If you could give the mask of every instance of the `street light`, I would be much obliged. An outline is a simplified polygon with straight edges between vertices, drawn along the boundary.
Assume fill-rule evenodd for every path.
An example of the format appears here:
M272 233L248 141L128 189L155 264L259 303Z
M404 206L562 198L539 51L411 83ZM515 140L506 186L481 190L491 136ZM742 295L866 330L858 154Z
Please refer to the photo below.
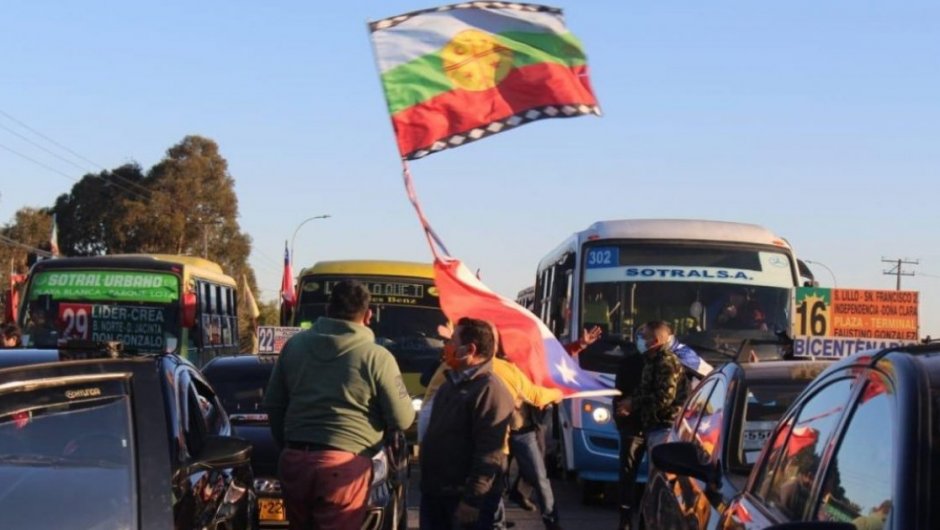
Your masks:
M817 265L827 270L832 277L833 283L833 288L837 288L837 283L836 278L832 270L826 265L818 261L804 260L805 263L813 265Z
M290 261L291 267L293 270L294 248L294 242L296 238L298 232L303 225L313 220L330 218L332 216L328 214L323 214L325 215L320 215L311 217L304 220L298 225L294 232L291 240L290 253Z

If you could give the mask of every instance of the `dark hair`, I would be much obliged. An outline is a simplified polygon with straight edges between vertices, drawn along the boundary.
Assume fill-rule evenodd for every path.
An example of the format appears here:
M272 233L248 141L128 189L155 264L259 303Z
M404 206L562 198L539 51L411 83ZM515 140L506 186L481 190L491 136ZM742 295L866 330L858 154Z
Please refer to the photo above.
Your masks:
M21 333L20 329L18 325L14 323L9 323L5 325L4 324L2 334L5 339L11 338L15 338L18 346L20 343L21 337Z
M488 360L494 356L496 347L491 325L487 322L482 320L465 317L457 321L457 326L458 338L461 344L474 344L477 349L477 355L482 358Z
M663 331L670 335L672 332L671 328L667 322L663 321L650 321L643 325L647 333L651 334L656 335Z
M367 288L360 282L353 280L343 280L333 286L326 311L327 317L353 321L361 320L365 315L369 307L371 296Z

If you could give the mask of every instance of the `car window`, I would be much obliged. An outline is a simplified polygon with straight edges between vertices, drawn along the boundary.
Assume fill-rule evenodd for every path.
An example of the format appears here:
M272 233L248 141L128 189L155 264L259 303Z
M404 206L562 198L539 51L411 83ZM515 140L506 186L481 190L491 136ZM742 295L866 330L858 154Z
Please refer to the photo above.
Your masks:
M211 370L207 369L204 373L219 397L227 413L231 415L259 413L264 412L262 401L270 376L270 371L254 370L233 370L217 369Z
M223 435L228 433L228 423L225 412L217 396L214 391L200 380L194 377L192 379L193 387L200 405L201 410L209 433Z
M708 401L708 398L715 384L715 377L706 381L694 392L687 402L687 406L677 420L676 431L676 438L680 441L693 441L694 433L702 413Z
M845 378L833 382L821 388L804 401L794 420L792 416L781 426L773 441L767 467L759 485L758 494L769 507L777 509L789 520L799 520L803 516L826 443L836 426L849 398L852 380Z
M807 385L809 381L795 379L780 381L764 381L748 382L747 394L745 404L744 422L741 434L740 447L740 453L736 452L736 448L732 448L732 454L737 454L740 460L736 465L749 466L755 463L767 439L773 431L781 417L800 393Z
M895 432L894 398L892 385L883 374L872 371L860 396L858 404L847 425L845 433L827 470L820 496L821 502L816 519L827 521L852 522L857 528L872 529L883 528L892 506L892 481L894 437L886 434Z
M699 422L695 430L694 442L701 446L710 457L714 458L716 450L719 446L727 392L725 380L721 379L716 382L712 392L707 401Z
M183 405L185 408L184 420L185 442L190 456L196 456L200 453L206 438L209 432L209 428L204 417L204 398L200 398L191 382L185 386L185 393Z

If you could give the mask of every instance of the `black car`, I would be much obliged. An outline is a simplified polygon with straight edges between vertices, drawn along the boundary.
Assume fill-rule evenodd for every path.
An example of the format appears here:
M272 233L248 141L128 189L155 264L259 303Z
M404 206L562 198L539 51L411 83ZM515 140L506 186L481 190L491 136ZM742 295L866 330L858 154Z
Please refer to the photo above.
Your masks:
M716 528L722 508L745 486L751 468L774 426L800 392L832 362L821 361L771 361L751 363L728 363L705 377L688 398L670 434L668 442L654 449L654 471L651 475L641 505L641 519L647 529L665 528L691 530ZM687 469L673 465L672 455L694 455L698 467Z
M250 462L251 444L230 436L230 423L214 391L194 366L175 355L123 355L113 346L85 345L59 350L5 350L0 353L0 511L3 528L58 529L256 528L256 506Z
M282 498L280 482L277 477L277 464L280 452L272 436L267 416L262 407L262 399L275 363L277 355L242 355L218 357L203 366L203 373L217 391L238 436L250 440L254 447L252 456L261 525L267 527L287 526L287 520ZM408 449L404 433L397 431L388 434L384 449L373 458L373 478L370 492L368 513L363 525L363 530L384 529L407 529L407 507Z
M834 364L806 388L775 427L742 492L724 511L719 527L730 529L803 528L826 529L940 529L940 505L937 501L940 484L940 343L859 354Z

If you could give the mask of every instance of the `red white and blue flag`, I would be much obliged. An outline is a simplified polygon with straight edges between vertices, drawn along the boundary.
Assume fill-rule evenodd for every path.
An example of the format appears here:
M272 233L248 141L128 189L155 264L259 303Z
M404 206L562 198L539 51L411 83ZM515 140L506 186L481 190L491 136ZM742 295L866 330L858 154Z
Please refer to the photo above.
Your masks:
M295 304L295 296L293 282L293 276L290 261L290 254L286 240L285 242L284 265L280 292L282 300L282 305L292 309Z
M618 394L607 383L580 368L577 361L569 355L563 346L544 324L531 312L513 301L494 292L487 287L459 260L443 257L435 253L434 272L442 310L451 322L456 322L464 316L493 322L499 332L501 344L508 359L515 364L537 385L558 388L567 396L608 395Z

